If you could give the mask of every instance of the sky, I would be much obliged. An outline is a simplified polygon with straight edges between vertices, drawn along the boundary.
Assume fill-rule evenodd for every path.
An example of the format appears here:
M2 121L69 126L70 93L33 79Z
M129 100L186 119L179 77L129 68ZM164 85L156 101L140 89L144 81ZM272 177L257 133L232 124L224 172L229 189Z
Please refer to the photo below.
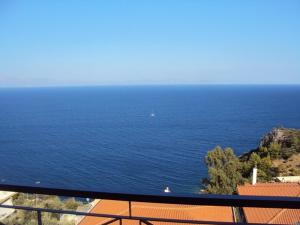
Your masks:
M19 0L0 0L0 87L31 86L127 85L186 84L300 84L300 0L253 0L249 1L231 0L135 0L88 1L76 0L25 1Z

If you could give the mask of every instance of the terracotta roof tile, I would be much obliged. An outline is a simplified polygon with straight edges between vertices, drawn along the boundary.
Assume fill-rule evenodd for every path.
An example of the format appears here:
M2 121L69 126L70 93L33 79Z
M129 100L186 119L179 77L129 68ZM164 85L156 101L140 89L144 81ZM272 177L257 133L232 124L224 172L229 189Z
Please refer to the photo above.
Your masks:
M192 206L184 205L164 204L150 203L132 202L132 215L135 216L147 217L166 218L188 220L218 221L233 222L233 215L231 207L215 206ZM128 202L117 201L109 200L100 200L94 207L90 212L97 213L102 213L122 215L128 215ZM89 217L85 217L78 225L95 225L102 224L110 220L110 219L105 218ZM123 224L127 225L132 225L139 224L138 221L123 220ZM173 223L151 222L156 225L176 224L178 223ZM120 223L116 222L115 225Z
M243 208L247 222L256 223L279 224L294 224L300 221L300 209L291 209L273 208L275 209L267 208L259 208L245 207ZM262 184L251 185L247 184L243 186L238 186L238 193L241 195L270 196L282 196L295 197L299 197L300 193L300 185L297 183L260 183Z

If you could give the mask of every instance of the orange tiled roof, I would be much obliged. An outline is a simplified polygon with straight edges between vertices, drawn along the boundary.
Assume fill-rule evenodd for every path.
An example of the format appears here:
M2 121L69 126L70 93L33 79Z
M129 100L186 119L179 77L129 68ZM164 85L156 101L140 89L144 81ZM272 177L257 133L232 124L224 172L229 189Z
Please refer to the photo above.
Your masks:
M258 208L244 207L243 209L247 222L255 223L278 224L294 224L300 221L300 209L291 209L273 208L275 209L267 208ZM243 186L238 186L238 193L241 195L245 195L268 196L279 196L296 197L300 197L300 184L296 183L262 183L254 185L247 184Z
M132 216L148 217L165 218L188 220L216 221L233 222L233 215L231 207L215 206L193 206L183 205L165 204L136 202L132 202ZM100 200L92 209L90 212L95 213L109 214L122 215L129 215L128 206L128 202L121 201L107 200ZM109 221L111 219L95 217L84 217L82 221L78 225L99 225ZM123 224L128 225L139 225L138 221L123 220ZM176 224L178 223L173 223L151 222L156 225ZM116 222L115 225L120 223Z

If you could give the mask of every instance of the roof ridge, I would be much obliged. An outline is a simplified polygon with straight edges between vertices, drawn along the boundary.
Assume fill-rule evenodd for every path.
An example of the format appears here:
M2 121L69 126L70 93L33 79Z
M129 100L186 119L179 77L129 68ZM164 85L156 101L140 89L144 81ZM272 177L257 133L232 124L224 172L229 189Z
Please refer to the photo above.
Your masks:
M256 188L265 187L280 186L300 186L300 183L295 183L291 182L287 183L288 182L284 183L261 183L253 185L249 184L243 185L238 186L238 190L240 188Z
M250 184L245 185L247 186L251 186L255 187L256 186L263 186L278 185L291 185L293 186L300 185L298 182L270 182L268 183L258 183L254 185Z
M87 212L89 213L90 212L97 206L102 199L96 199L93 201L97 202L93 205L91 205L93 206L89 208ZM78 222L77 224L80 225L80 224L85 217L84 215Z
M274 220L278 218L282 213L283 215L283 211L284 212L288 209L281 209L279 213L278 213L272 218L267 222L269 224L273 222L274 222Z
M289 209L285 208L282 208L284 209L280 209L282 210L278 213L272 218L268 221L268 225L269 224L275 221L275 219L276 219ZM299 197L300 195L300 190L296 196Z

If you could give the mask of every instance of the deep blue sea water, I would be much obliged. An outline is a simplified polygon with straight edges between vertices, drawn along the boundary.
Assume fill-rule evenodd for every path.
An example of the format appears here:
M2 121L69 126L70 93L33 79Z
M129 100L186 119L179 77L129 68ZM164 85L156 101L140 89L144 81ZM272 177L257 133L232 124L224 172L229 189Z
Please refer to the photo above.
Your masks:
M256 147L262 135L276 126L300 128L300 86L139 86L134 87L118 86L112 87L33 88L0 89L0 179L2 183L34 185L37 180L42 186L87 189L101 191L151 193L160 194L166 186L170 187L173 193L193 193L199 190L200 181L207 173L204 161L205 153L218 145L232 147L238 154ZM153 112L155 116L149 116Z

